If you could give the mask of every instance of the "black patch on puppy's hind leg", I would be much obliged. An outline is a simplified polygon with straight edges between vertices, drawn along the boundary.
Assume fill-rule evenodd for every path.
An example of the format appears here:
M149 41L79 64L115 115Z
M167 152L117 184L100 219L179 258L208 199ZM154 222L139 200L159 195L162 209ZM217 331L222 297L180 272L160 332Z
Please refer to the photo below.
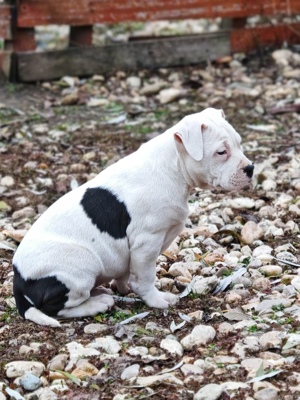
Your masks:
M39 279L24 279L20 273L16 265L13 265L14 272L13 289L14 295L19 313L23 318L26 312L29 308L34 307L38 309L47 315L55 317L59 311L63 309L66 302L67 302L69 289L61 282L57 278L52 276Z

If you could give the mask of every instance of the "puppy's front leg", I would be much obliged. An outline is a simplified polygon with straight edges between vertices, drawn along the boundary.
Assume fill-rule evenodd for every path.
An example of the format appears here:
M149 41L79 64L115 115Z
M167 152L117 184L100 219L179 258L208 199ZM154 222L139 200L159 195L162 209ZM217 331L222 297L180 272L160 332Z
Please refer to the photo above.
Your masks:
M132 291L142 298L148 306L156 308L168 308L169 305L173 305L177 303L178 297L172 293L159 291L155 286L156 270L156 260L159 254L149 251L152 248L151 243L147 242L147 243L134 250L132 248L130 255L130 268L129 285Z

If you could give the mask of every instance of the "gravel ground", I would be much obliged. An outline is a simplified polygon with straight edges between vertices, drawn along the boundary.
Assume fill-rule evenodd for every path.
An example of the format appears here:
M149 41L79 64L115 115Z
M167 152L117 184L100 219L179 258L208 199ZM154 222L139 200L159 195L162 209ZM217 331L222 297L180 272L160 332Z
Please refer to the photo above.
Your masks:
M299 266L300 231L300 158L299 154L300 54L287 50L278 50L263 57L227 57L209 66L139 72L131 75L120 71L108 77L96 76L89 79L66 77L57 82L34 85L3 84L0 89L0 320L0 399L156 399L196 399L291 400L300 398L300 281ZM117 297L115 306L110 312L90 318L63 321L61 329L42 327L21 319L18 315L12 295L12 274L11 261L13 252L32 224L47 207L65 193L94 176L104 168L134 150L144 141L162 132L187 114L200 111L209 106L223 109L229 121L242 135L245 154L256 164L253 186L238 193L194 189L190 202L190 214L185 230L157 261L157 288L182 294L179 304L166 312L150 309L133 295L123 298Z

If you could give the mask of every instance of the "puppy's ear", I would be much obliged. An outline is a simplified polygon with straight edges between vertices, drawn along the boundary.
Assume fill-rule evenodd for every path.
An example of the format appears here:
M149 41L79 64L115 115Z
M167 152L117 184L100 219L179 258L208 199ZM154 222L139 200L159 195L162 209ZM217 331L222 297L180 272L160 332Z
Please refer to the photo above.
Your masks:
M226 119L225 113L224 113L223 109L220 110L222 118Z
M177 147L180 152L180 145L183 145L188 154L196 161L200 161L203 157L203 131L208 127L204 124L200 124L199 119L189 117L186 117L176 125L176 130L174 134L174 139L175 137Z

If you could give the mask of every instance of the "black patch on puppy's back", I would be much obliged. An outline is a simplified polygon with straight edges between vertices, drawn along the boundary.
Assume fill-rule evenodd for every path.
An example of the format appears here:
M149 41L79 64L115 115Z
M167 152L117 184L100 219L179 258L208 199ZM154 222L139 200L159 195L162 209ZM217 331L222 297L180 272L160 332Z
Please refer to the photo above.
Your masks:
M128 212L126 205L122 202L112 193L107 189L97 187L95 188L88 188L85 193L81 201L81 204L85 212L92 222L102 232L106 232L115 239L121 239L126 237L126 231L129 224L130 224L131 218Z
M14 272L13 291L19 313L23 318L27 310L33 306L49 316L57 316L58 312L63 309L65 304L68 299L67 293L68 295L69 289L55 277L47 277L39 279L24 279L18 270L17 266L13 265Z

